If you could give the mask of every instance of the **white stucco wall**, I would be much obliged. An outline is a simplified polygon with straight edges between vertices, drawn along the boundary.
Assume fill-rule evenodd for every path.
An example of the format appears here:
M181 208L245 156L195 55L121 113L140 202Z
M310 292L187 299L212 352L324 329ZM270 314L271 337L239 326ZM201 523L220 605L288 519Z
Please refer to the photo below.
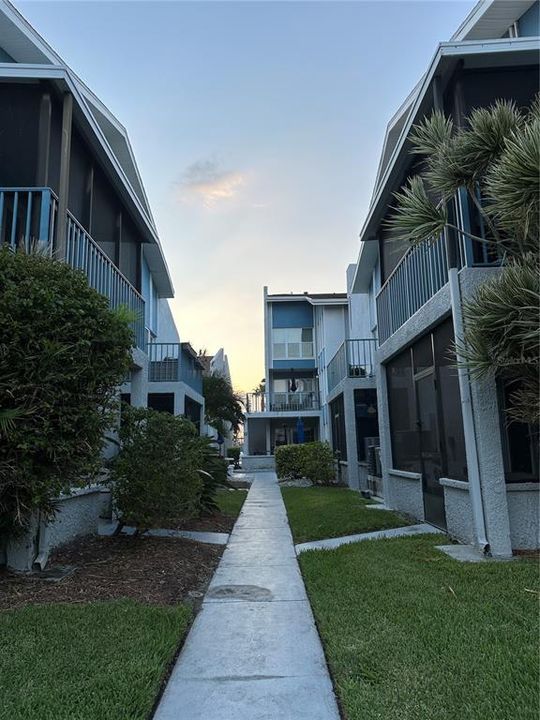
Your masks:
M160 298L158 301L158 322L156 342L163 343L180 343L180 338L179 333L177 328L167 298Z

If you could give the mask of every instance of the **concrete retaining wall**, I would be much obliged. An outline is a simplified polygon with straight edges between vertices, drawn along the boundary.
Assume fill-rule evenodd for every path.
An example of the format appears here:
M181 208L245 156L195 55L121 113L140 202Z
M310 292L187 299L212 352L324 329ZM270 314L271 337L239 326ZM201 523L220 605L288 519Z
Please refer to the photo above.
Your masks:
M241 462L243 471L246 472L263 471L261 470L275 471L275 459L273 455L244 455Z
M540 548L540 489L538 483L517 483L507 485L507 498L512 548L525 550Z
M9 539L6 545L5 559L8 567L21 571L30 571L38 557L43 565L47 562L48 556L54 549L79 537L97 532L99 518L111 516L111 493L100 486L90 487L76 490L70 495L61 497L58 502L58 511L53 521L49 523L39 522L37 516L32 520L28 532L21 537Z
M390 487L391 507L407 514L419 520L424 520L423 492L422 491L422 475L418 473L414 473L402 471L391 468L387 472L388 483Z

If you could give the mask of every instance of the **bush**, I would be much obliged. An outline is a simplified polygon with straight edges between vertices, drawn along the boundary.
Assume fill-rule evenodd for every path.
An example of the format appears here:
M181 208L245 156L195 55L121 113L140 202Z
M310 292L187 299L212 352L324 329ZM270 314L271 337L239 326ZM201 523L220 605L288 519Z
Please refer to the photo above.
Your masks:
M305 445L283 445L275 448L275 453L276 473L280 479L295 479L304 477L303 449Z
M74 486L86 483L99 466L104 433L112 424L113 401L118 386L129 369L132 338L126 311L111 311L106 298L89 287L85 275L63 263L38 255L27 255L0 248L0 409L4 417L12 417L0 438L0 531L17 531L25 527L34 511L40 510L46 518L54 515L56 498Z
M217 492L220 487L229 488L227 468L228 464L225 459L221 458L213 446L214 441L210 438L201 437L199 441L202 447L203 453L203 464L201 474L200 472L203 485L200 501L200 512L203 514L213 514L219 511L219 506L216 499Z
M303 445L303 467L304 475L315 484L320 485L325 485L332 484L335 479L335 470L333 453L330 444L323 442L313 442Z
M113 462L112 473L112 495L114 504L121 517L122 523L144 529L151 527L166 527L168 522L198 515L203 489L202 471L205 461L205 450L194 425L187 419L166 413L144 408L132 408L125 405L122 415L122 424L119 432L121 444L121 450Z
M318 441L309 443L294 445L286 445L277 447L275 451L276 471L279 479L295 479L304 477L316 484L324 485L333 483L335 479L334 460L332 450L328 443Z

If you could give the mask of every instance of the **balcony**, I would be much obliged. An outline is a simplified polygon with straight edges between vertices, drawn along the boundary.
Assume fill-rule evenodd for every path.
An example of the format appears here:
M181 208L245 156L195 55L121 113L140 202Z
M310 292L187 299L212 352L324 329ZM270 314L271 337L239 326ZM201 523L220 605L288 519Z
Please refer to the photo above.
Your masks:
M411 247L405 254L381 288L376 298L378 330L379 340L383 343L448 282L448 271L444 238L442 236L435 241ZM489 243L462 237L458 243L458 269L465 267L491 267L499 264L499 259Z
M344 378L362 378L373 377L375 372L375 365L374 361L376 349L376 340L370 338L366 339L352 339L344 341L334 356L328 364L327 368L328 390L330 393Z
M54 256L57 223L61 221L58 217L58 200L51 188L0 188L0 245L5 244L15 250L19 248L29 252L37 250ZM127 307L136 318L133 322L134 342L137 347L144 348L145 343L144 328L144 299L76 219L69 211L66 217L66 255L65 260L71 267L82 270L85 274L91 287L107 297L112 308Z
M318 411L320 407L318 393L316 392L277 392L275 393L248 393L246 397L246 413L282 412L291 412L298 413L308 411Z
M201 395L203 390L202 370L192 358L182 352L182 343L148 343L147 350L149 361L149 382L165 382L170 383L183 382Z

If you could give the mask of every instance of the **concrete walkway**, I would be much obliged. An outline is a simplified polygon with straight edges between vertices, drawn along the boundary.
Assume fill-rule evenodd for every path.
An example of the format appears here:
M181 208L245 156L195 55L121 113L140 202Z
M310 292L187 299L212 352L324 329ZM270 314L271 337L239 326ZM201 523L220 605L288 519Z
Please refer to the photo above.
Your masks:
M254 481L225 551L157 709L153 720L339 720L339 715L322 648L297 562L285 509L275 474L270 472L254 473Z
M364 541L424 534L434 534L442 532L425 522L420 524L369 532L314 541L297 544L295 547L297 554L311 550L332 550L347 544L356 543Z

